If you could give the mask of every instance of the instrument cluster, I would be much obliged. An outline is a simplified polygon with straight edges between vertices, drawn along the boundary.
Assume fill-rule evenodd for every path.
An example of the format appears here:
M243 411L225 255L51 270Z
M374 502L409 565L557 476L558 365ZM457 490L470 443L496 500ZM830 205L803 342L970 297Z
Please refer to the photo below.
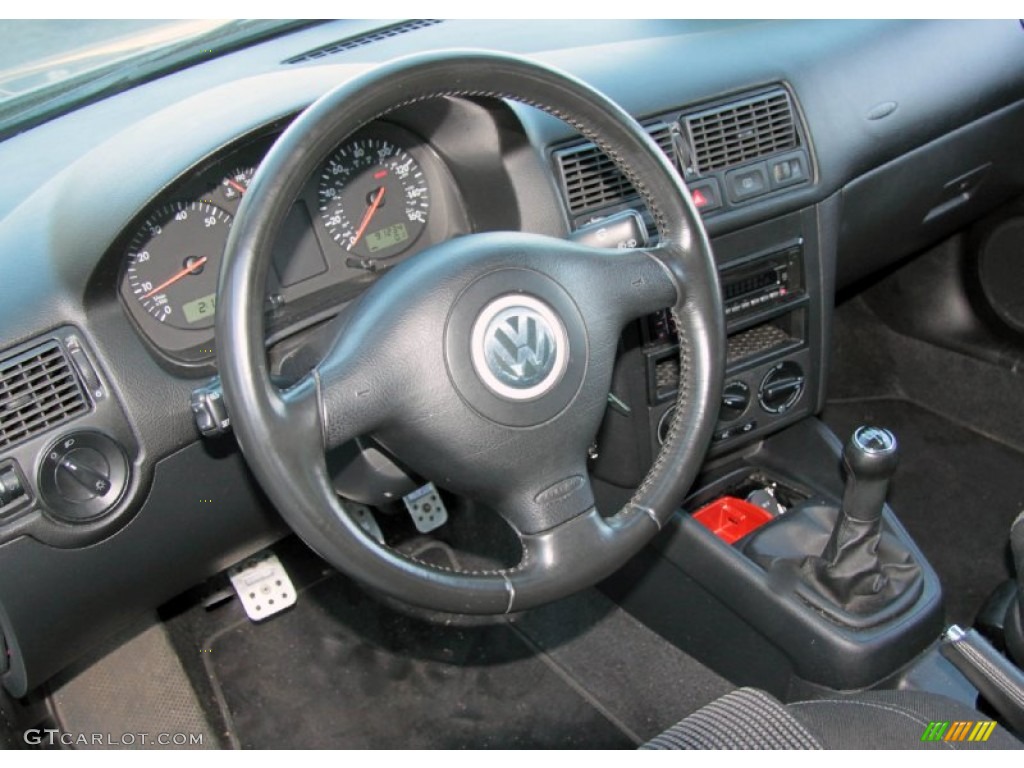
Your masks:
M371 284L381 272L429 246L469 231L468 217L450 173L429 144L405 128L380 121L349 138L328 155L294 203L273 246L273 268L267 282L266 318L269 335L277 339L327 318ZM228 150L184 177L144 210L118 241L121 299L135 325L157 354L170 363L188 367L210 368L215 355L214 323L220 265L232 223L259 164L276 137L271 134Z

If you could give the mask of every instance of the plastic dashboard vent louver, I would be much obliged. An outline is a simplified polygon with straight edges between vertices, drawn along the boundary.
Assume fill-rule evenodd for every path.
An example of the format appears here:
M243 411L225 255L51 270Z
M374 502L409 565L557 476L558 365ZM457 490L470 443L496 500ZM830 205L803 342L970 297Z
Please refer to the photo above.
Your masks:
M683 120L693 153L694 169L699 175L741 164L768 155L796 148L801 144L788 92L779 89L684 116Z
M347 51L417 30L440 24L442 20L434 19L415 19L402 22L348 38L314 49L285 60L283 64L293 64L304 63Z
M637 195L634 187L618 169L604 152L591 142L577 145L558 151L556 155L566 201L570 211L574 215L614 205ZM673 155L670 127L662 122L644 127L661 149L672 159Z
M28 350L0 360L0 448L22 441L69 419L87 409L88 403L59 341L52 340Z

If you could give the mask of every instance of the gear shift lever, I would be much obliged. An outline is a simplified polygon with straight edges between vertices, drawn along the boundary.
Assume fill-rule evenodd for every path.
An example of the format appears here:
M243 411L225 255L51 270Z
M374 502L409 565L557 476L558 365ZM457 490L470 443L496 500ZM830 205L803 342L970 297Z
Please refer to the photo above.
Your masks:
M868 523L880 518L888 490L889 483L898 463L898 450L896 440L892 433L882 428L862 426L856 429L844 448L843 460L847 475L842 505L842 515L855 521Z
M861 426L855 430L843 451L846 479L844 496L830 537L822 555L805 558L801 569L810 584L845 610L858 614L873 613L890 604L916 582L920 570L907 551L882 546L882 514L890 480L898 463L897 443L892 433L879 427Z
M878 427L862 426L856 429L842 452L842 463L845 469L845 487L840 504L812 499L791 509L782 518L754 533L744 545L746 555L785 583L792 583L802 599L847 626L874 626L907 611L924 589L922 563L917 562L905 533L883 514L888 488L899 459L896 439L890 431Z

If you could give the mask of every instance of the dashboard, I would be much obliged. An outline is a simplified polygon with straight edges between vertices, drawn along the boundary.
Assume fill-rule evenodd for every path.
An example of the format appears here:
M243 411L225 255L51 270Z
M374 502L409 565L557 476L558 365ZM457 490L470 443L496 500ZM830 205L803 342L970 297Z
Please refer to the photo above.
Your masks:
M836 291L977 219L1024 189L1018 138L1024 130L1024 28L1011 22L577 22L569 35L561 22L330 22L303 29L123 91L0 142L5 181L0 190L0 591L0 680L17 695L38 685L139 611L150 609L283 535L283 525L256 485L231 438L202 439L192 397L216 375L217 341L213 332L218 262L264 154L296 115L332 87L382 61L420 50L477 46L537 57L600 88L641 121L689 184L713 240L728 306L727 384L712 456L750 448L761 438L822 408L828 367L831 309ZM635 192L574 129L523 104L484 98L431 100L398 109L346 139L325 157L293 205L274 251L265 304L268 353L273 373L296 378L362 292L393 265L430 254L432 245L471 233L510 230L579 238L612 237L611 246L649 236ZM677 349L669 318L657 313L624 332L610 402L591 470L611 486L627 490L644 476L673 403ZM367 504L375 497L341 470L338 491Z

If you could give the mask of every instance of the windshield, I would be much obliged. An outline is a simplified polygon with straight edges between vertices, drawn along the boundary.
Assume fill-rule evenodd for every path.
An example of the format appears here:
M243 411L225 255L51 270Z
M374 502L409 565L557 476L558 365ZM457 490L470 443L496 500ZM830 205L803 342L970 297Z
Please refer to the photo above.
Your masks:
M105 95L198 61L216 56L307 22L236 20L139 20L78 19L74 20L0 20L0 139Z
M6 100L42 88L49 87L73 77L125 59L200 35L225 24L227 20L91 20L6 20L0 21L0 94L0 100Z

